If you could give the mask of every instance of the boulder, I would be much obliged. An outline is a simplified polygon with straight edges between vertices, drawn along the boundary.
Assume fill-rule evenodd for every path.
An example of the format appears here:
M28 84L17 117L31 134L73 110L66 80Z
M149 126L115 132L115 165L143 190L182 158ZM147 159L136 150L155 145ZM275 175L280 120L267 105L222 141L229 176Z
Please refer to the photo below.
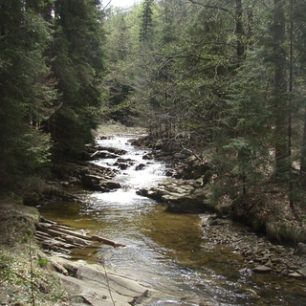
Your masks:
M144 197L148 197L148 190L146 189L141 189L137 191L136 190L136 194Z
M111 181L107 181L102 177L94 175L85 174L82 178L82 183L84 187L85 188L89 190L94 191L108 192L114 189L117 189L121 187L122 186L118 183L113 182Z
M302 276L306 278L306 266L298 270L298 273L302 275Z
M145 160L150 160L154 159L154 154L152 153L148 153L144 155L143 158Z
M165 176L166 175L168 177L174 177L176 173L175 170L171 169L170 169L166 170Z
M111 190L116 189L122 188L120 187L122 186L118 183L110 181L103 183L102 185L106 188Z
M81 181L83 186L83 187L89 190L94 191L104 191L104 190L101 186L101 181L104 179L101 177L96 175L84 174Z
M137 165L135 168L136 171L140 171L144 169L146 166L147 165L140 163L142 164Z
M123 170L125 170L129 168L129 165L125 163L121 163L117 162L113 165L116 166L120 169Z
M113 165L118 167L122 170L125 170L129 168L131 166L135 164L135 161L131 159L119 158L118 158L117 162Z
M288 276L294 278L303 278L303 274L302 276L301 274L296 272L291 272L293 273L289 273Z

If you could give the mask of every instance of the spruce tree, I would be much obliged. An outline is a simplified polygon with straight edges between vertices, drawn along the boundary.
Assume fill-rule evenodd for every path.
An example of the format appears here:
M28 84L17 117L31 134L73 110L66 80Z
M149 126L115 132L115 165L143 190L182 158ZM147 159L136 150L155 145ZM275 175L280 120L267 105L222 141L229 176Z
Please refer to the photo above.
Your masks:
M49 26L44 20L41 14L45 1L36 0L26 1L16 0L8 1L0 0L0 99L1 103L0 112L0 166L1 188L11 189L21 182L25 183L26 178L34 175L38 175L42 173L49 158L49 149L50 145L48 136L43 133L40 128L41 122L47 118L50 113L55 96L50 76L50 72L45 59L44 54L51 39Z
M153 37L153 8L154 0L145 0L143 4L143 9L141 15L141 21L139 37L140 42L148 42L152 41Z
M58 80L58 90L60 94L60 99L61 107L52 117L49 122L49 126L54 144L54 157L72 159L80 157L85 144L89 143L93 140L91 130L95 128L97 123L97 116L101 102L101 81L103 69L103 59L102 42L103 38L102 23L102 16L99 10L99 2L92 0L88 1L84 0L57 0L55 3L55 33L54 44L52 50L54 58L53 67L54 74Z

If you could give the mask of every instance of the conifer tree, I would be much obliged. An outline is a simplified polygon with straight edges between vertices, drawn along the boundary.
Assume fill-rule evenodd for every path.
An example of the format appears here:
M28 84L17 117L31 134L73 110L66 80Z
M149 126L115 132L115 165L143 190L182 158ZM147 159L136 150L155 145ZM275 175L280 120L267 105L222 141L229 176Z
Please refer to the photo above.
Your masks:
M98 110L101 103L101 96L100 87L103 68L103 62L102 41L103 37L102 24L102 16L98 9L99 2L94 0L57 0L55 3L55 36L53 48L53 55L55 59L53 65L53 71L58 80L58 90L60 94L60 102L62 106L52 117L49 124L50 130L54 143L54 154L55 158L66 158L71 159L80 157L85 144L92 142L92 135L91 130L95 128Z
M42 173L49 157L49 150L50 145L48 136L41 132L39 124L49 116L55 95L50 78L50 73L44 55L51 38L48 24L43 19L41 14L45 1L37 0L26 1L16 0L8 1L0 0L0 99L1 103L0 112L0 177L5 179L1 179L1 187L11 188L28 177Z
M141 21L139 37L140 42L148 42L152 41L153 37L153 8L154 0L145 0L143 4L143 9L141 15Z

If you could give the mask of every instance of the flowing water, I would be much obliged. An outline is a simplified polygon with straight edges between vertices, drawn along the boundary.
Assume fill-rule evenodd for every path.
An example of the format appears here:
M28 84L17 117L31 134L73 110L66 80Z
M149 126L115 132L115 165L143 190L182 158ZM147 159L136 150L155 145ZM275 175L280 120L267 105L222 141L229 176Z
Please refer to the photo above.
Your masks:
M242 275L238 272L243 267L241 258L225 247L213 246L202 238L201 220L199 215L179 215L166 212L164 207L153 201L137 195L136 191L142 188L154 186L164 179L165 165L161 162L143 160L144 150L136 148L130 144L130 140L134 136L122 135L99 141L102 146L123 149L129 152L121 158L131 159L135 161L135 165L123 171L114 179L123 186L119 190L108 193L97 192L84 195L84 203L59 203L55 205L45 206L41 208L43 214L47 217L61 223L86 230L125 244L126 248L119 248L115 249L107 246L102 246L98 249L76 250L73 255L75 259L85 259L91 262L99 262L144 283L148 283L161 293L160 298L150 305L298 305L306 305L306 288L304 280L294 280L273 275ZM103 159L95 162L95 164L116 168L114 159ZM142 163L147 164L143 170L136 171L134 167Z

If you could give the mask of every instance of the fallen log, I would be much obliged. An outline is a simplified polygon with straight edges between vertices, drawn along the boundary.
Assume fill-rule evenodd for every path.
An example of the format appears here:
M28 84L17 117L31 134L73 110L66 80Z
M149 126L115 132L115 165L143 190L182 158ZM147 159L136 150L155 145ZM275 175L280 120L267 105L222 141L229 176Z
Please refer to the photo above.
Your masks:
M46 240L42 241L42 244L48 247L52 248L56 247L57 248L72 249L74 248L74 245L59 241L55 239L49 239L51 240Z
M59 230L50 229L48 232L57 236L61 237L66 241L70 242L70 243L79 245L80 246L85 246L85 247L91 244L91 241L90 241L86 239L80 238L74 235L63 233L63 231L61 232L57 231Z
M48 223L49 224L56 225L57 223L53 221L46 219L42 217L40 217L40 223Z
M87 235L80 232L71 230L70 228L64 225L61 225L47 219L41 218L41 221L37 225L36 237L42 244L50 249L59 248L70 249L79 247L84 248L89 247L93 247L94 243L98 242L115 247L125 247L125 245L97 235Z

